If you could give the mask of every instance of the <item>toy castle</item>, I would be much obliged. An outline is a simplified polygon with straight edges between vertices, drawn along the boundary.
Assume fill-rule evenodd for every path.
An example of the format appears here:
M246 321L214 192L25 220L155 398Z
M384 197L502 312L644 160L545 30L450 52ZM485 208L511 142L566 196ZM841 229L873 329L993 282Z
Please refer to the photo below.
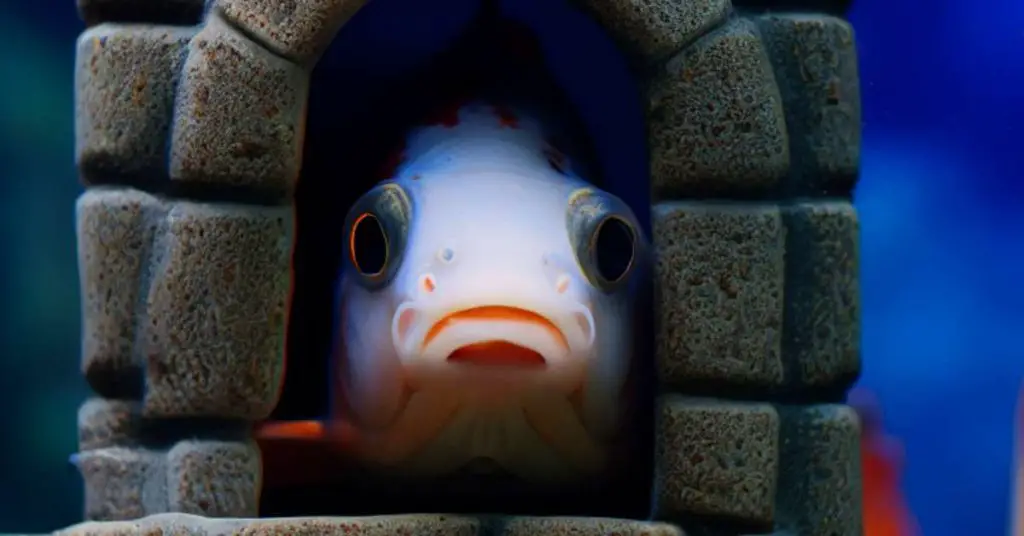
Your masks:
M85 481L85 523L60 532L67 535L192 534L729 535L858 536L862 533L858 419L843 397L859 373L858 221L850 200L859 166L860 100L854 37L838 0L575 0L645 73L655 273L654 353L657 383L649 514L642 520L589 517L481 517L456 512L360 517L258 519L262 480L260 451L248 435L253 422L266 418L279 402L289 308L290 264L294 233L291 200L301 164L309 77L317 57L366 0L90 0L77 0L88 28L77 41L77 161L86 190L77 203L77 225L84 321L82 371L97 396L80 408L78 465ZM268 202L246 204L256 191Z

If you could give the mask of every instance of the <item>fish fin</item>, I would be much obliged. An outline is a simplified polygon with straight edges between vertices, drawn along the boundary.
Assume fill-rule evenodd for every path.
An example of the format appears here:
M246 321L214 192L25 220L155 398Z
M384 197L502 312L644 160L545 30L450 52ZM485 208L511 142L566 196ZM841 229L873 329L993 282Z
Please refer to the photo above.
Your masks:
M255 432L256 441L260 448L263 467L263 482L266 487L289 487L322 484L339 480L344 472L345 453L350 452L354 442L355 430L351 426L331 421L271 421L259 424Z
M314 420L307 420L305 421L268 421L257 426L256 437L263 439L277 439L310 440L322 439L326 438L327 433L327 429L323 422Z

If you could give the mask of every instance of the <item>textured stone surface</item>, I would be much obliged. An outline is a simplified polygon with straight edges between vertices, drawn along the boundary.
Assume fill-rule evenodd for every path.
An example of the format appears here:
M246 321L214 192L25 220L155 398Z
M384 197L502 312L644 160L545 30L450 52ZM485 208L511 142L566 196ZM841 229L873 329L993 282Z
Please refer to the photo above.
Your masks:
M166 488L163 476L163 454L145 450L112 447L81 452L77 457L77 465L85 484L85 516L86 520L109 521L134 519L156 512L166 511Z
M782 419L780 483L779 489L785 491L778 496L779 523L800 536L861 536L863 532L859 421L853 408L841 405L786 407L779 408Z
M624 49L644 64L652 64L669 58L685 46L725 20L731 8L730 0L698 0L683 2L674 0L572 0L576 5L593 16L616 40Z
M723 27L702 38L667 63L665 71L655 76L648 90L649 103L648 120L653 196L658 199L698 196L745 197L772 192L789 170L790 156L782 101L770 63L754 24L744 19L735 19Z
M150 183L166 176L166 144L173 106L174 90L187 42L195 32L190 28L105 24L83 32L78 41L76 64L76 159L81 173L86 182L95 183L117 182Z
M668 524L642 521L606 518L562 517L542 518L518 517L510 519L503 523L501 530L496 531L499 536L583 536L587 535L648 536L684 536L679 528Z
M692 515L726 519L771 529L774 519L774 506L779 460L779 417L772 405L764 403L748 403L667 395L659 399L655 462L656 470L655 485L656 519L678 521Z
M285 329L290 282L289 270L293 220L290 208L265 208L178 202L170 210L165 222L166 229L154 250L154 273L148 297L148 321L145 327L146 387L143 412L149 417L202 416L258 420L267 417L275 405L282 376Z
M84 451L107 447L129 447L138 445L141 420L139 403L129 401L94 398L85 402L80 408L78 414L78 426L79 450Z
M232 21L257 39L265 46L276 53L301 64L311 64L328 45L339 28L353 16L368 0L217 0L216 6L226 19Z
M179 184L213 187L242 187L278 197L290 194L299 173L309 75L305 70L253 43L218 17L211 15L204 27L190 43L177 98L172 138L170 170L171 178Z
M153 220L158 217L161 205L159 199L138 191L93 189L79 197L76 208L78 255L82 308L82 348L81 365L84 376L96 392L109 397L141 397L141 360L135 349L135 325L142 298L140 291L147 267L150 248L155 230Z
M214 441L182 441L167 453L167 480L169 504L169 511L216 517L257 517L261 482L261 462L259 450L255 443Z
M535 536L542 534L549 536L574 536L614 534L620 536L684 536L681 530L677 527L662 523L654 523L630 520L620 520L604 518L513 518L502 524L502 530L496 532L502 536Z
M146 23L188 26L198 24L201 20L205 4L205 0L77 0L77 6L79 14L89 27L104 22L123 22Z
M784 354L791 368L789 375L797 387L848 389L860 374L860 302L858 277L859 257L859 227L856 210L849 202L798 202L784 209L783 216L787 228L786 277L786 310L783 343Z
M859 168L861 129L861 106L856 53L853 30L849 23L834 17L815 15L783 15L771 14L756 19L774 67L783 100L789 137L792 168L785 189L789 195L826 195L849 196L855 184Z
M668 202L654 205L652 212L653 242L657 251L655 282L659 311L656 329L655 354L660 381L669 386L688 386L701 382L727 383L732 385L773 386L782 382L784 373L781 351L782 336L785 232L780 211L775 205Z
M336 518L330 517L275 519L212 519L185 514L163 514L147 517L133 522L107 523L83 523L55 533L55 536L137 536L143 534L166 534L216 536L239 535L265 535L270 536L305 535L416 536L474 536L486 534L497 536L538 536L542 535L605 536L611 534L622 536L685 536L678 528L662 523L600 518L517 518L482 521L474 517L464 516L425 514Z

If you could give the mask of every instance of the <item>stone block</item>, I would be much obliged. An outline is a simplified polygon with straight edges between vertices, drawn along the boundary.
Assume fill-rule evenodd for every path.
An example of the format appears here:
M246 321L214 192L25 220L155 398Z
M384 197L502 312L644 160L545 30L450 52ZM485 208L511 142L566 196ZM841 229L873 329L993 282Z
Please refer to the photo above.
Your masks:
M79 451L85 451L108 447L138 447L140 437L141 419L139 402L94 398L85 402L80 408L78 414L78 431Z
M155 230L154 221L160 218L161 204L157 198L135 190L92 189L80 196L76 205L76 225L82 313L82 372L92 388L98 393L111 398L136 398L141 396L142 386L141 359L137 354L135 344L137 313L141 306L150 250Z
M177 96L170 153L170 176L177 187L199 186L208 189L238 188L276 199L291 195L300 169L309 74L302 68L275 55L248 39L217 16L210 14L205 27L191 40Z
M104 24L84 32L78 39L75 76L76 96L76 161L84 181L89 184L114 183L153 186L166 179L166 148L173 106L174 92L188 41L195 32L190 28L132 25Z
M773 526L776 488L779 465L779 417L774 407L766 403L749 403L666 395L658 401L655 458L655 519L677 521L693 516L703 516L768 529Z
M655 341L655 355L659 379L665 385L678 388L703 385L766 388L780 384L785 376L781 348L784 305L785 233L780 208L767 204L721 204L694 202L664 202L652 207L652 238L656 253L654 276L657 305Z
M785 189L789 196L850 196L855 185L859 169L861 137L861 103L854 33L849 23L838 18L820 15L795 15L769 14L756 19L774 69L783 100L790 143L792 166Z
M730 0L699 0L683 2L671 0L572 0L576 5L589 14L641 65L652 65L664 61L698 38L725 21L731 9Z
M267 417L276 404L284 365L284 341L290 285L290 264L293 221L291 209L178 202L170 209L164 224L164 230L154 247L153 276L147 300L148 321L145 326L146 389L143 410L146 417L213 417L259 420Z
M293 0L285 2L278 0L217 0L216 7L224 17L240 27L270 50L299 64L311 66L333 39L337 32L368 0Z
M162 0L158 1L144 0L77 0L78 14L89 27L105 22L126 23L143 23L188 26L200 24L205 7L205 0Z
M648 122L653 196L657 199L696 197L748 198L774 192L789 169L790 153L782 101L770 63L755 25L745 19L734 19L722 28L703 37L668 62L664 70L653 77L648 89Z
M166 494L162 453L152 452L147 450L112 447L87 451L78 454L76 463L85 483L85 516L86 520L107 521L130 520L166 510Z
M139 522L132 521L110 521L106 522L100 521L87 521L67 528L53 532L53 536L138 536L143 533ZM163 532L158 533L162 536Z
M257 517L262 477L260 451L253 442L201 441L181 441L167 453L167 482L169 511L216 517Z
M363 517L332 517L261 519L219 519L181 513L167 513L149 516L132 522L82 523L57 532L54 536L135 536L139 534L172 534L214 536L223 536L243 534L253 536L329 535L357 534L363 536L415 535L420 536L475 536L487 534L502 536L531 536L544 535L603 536L611 534L623 536L684 536L679 528L662 523L620 519L592 518L535 518L529 517L480 519L470 516L428 514L386 515Z
M650 146L652 196L656 199L695 197L718 197L749 198L772 192L790 167L790 154L781 99L769 61L754 24L742 19L734 19L725 27L702 38L669 61L664 72L654 76L648 88L648 139Z
M665 523L609 518L573 517L516 517L503 522L501 529L495 532L501 536L601 536L606 535L629 536L685 536L678 527Z
M329 517L261 519L220 519L180 513L167 513L147 517L131 523L107 523L85 522L57 532L54 536L136 536L140 534L161 534L219 536L239 535L258 536L329 535L391 536L395 534L425 536L475 536L482 534L480 521L471 517L432 514L386 515L367 517Z
M781 407L782 427L781 442L780 489L786 491L778 496L780 525L800 536L859 536L863 535L860 447L860 429L857 415L851 407L840 405Z
M843 394L860 375L859 225L855 208L847 201L797 202L784 208L783 217L787 230L786 261L786 309L783 334L783 354L790 368L787 374L796 390L827 389Z

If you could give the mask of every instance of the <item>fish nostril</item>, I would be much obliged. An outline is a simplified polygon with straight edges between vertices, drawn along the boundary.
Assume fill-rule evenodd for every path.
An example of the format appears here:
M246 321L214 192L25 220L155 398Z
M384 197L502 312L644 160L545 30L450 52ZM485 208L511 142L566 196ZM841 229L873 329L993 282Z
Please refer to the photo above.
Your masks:
M435 291L436 287L436 282L434 278L431 274L423 274L420 279L420 288L427 293L431 293Z
M565 274L562 274L556 278L555 285L556 291L560 294L564 294L568 289L570 284L570 280L569 276Z

